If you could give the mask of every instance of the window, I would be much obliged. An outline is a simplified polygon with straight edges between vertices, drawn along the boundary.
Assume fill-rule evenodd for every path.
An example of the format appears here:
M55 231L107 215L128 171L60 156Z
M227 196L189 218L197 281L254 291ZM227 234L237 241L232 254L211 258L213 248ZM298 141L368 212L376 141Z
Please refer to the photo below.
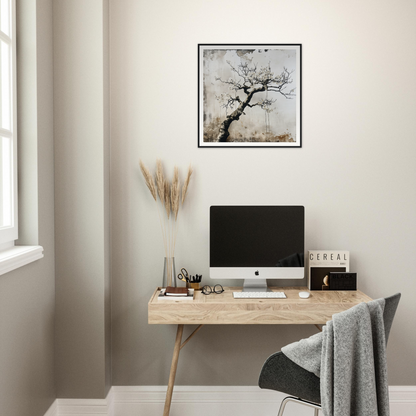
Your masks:
M17 154L16 131L16 59L15 0L0 0L0 248L4 248L8 246L13 246L18 236L17 229Z
M4 274L26 265L43 257L43 248L38 245L15 245L15 241L18 239L17 218L17 137L16 133L17 127L16 82L16 0L0 0L0 275ZM29 40L23 34L22 38Z

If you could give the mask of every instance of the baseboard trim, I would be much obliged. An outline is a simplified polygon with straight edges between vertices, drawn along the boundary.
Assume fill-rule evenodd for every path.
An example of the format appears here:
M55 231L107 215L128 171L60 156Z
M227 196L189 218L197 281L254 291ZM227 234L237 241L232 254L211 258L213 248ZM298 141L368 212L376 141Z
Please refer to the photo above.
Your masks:
M176 386L174 392L172 400L172 414L179 414L183 416L193 416L197 414L201 416L210 415L223 416L237 413L241 416L250 416L254 414L275 414L281 401L286 396L281 393L268 390L262 390L256 386ZM162 414L166 391L166 386L113 386L105 399L57 399L44 416L157 416ZM414 416L416 412L416 386L389 386L391 416ZM291 409L288 405L286 416L303 415L303 409L295 408Z
M390 385L389 390L390 404L391 402L410 403L416 403L416 386L391 386Z
M280 393L269 390L262 390L256 386L175 386L172 403L206 403L210 402L223 403L245 403L270 402L274 403L278 402ZM167 386L112 386L115 406L119 403L139 403L143 402L152 403L164 403L166 395Z
M57 412L56 416L103 416L114 416L114 396L113 391L111 388L109 392L105 399L58 399L56 400L58 412Z

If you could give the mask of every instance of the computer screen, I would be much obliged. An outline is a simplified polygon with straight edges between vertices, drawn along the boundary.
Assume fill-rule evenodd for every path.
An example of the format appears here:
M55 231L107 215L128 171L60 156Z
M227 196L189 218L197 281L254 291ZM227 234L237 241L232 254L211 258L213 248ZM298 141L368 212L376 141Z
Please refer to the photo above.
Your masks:
M304 206L264 206L254 205L238 206L210 206L209 245L210 278L239 279L300 279L304 278Z

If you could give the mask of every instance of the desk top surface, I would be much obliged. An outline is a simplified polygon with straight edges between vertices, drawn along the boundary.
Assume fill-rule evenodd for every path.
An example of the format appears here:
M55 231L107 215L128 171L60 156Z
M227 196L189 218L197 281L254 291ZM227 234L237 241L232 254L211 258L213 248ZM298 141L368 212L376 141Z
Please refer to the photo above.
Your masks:
M174 300L165 300L161 301L156 298L161 288L155 290L148 304L148 324L296 324L323 324L332 319L332 315L348 309L362 302L373 300L361 291L310 291L305 287L286 287L282 288L272 287L272 291L284 291L287 297L286 299L234 299L232 291L241 291L242 287L224 287L225 291L221 294L204 295L199 291L195 291L194 301ZM298 296L300 291L309 291L312 295L307 299L302 299Z

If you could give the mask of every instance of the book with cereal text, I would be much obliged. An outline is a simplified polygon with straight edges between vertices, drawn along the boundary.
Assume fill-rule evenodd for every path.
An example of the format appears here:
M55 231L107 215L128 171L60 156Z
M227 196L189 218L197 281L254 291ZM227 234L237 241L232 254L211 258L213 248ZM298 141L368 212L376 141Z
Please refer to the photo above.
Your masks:
M331 272L349 272L349 260L350 258L349 251L327 250L308 250L308 267L309 289L312 290L328 290L329 286L324 282L328 281L324 278Z

